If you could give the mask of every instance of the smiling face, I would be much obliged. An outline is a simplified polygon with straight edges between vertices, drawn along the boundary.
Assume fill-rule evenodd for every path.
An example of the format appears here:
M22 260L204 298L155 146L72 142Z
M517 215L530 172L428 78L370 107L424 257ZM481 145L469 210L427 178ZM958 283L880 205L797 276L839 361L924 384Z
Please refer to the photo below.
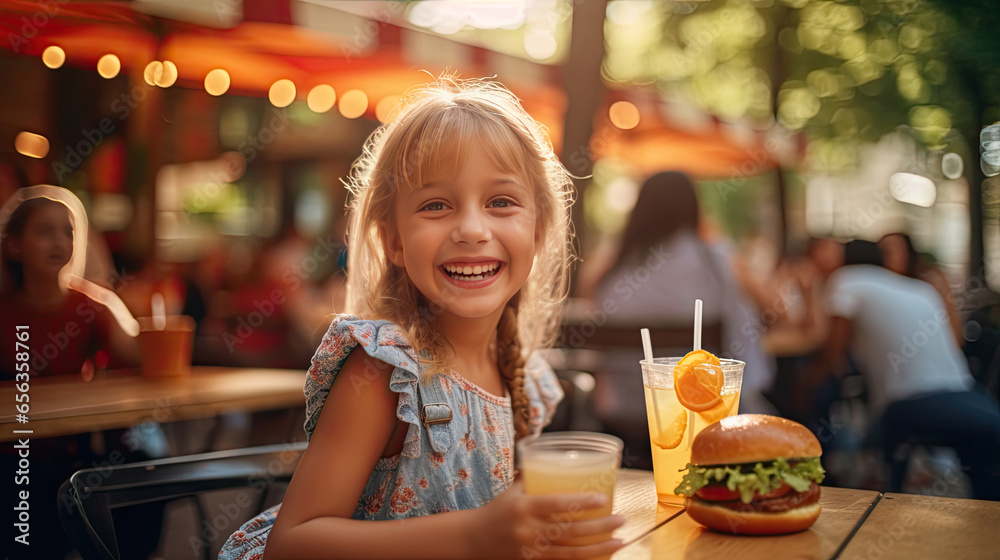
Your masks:
M60 270L69 263L73 250L73 227L68 209L60 203L50 202L33 207L25 221L23 229L19 232L12 232L8 242L12 258L22 263L26 275L57 276Z
M472 319L499 316L507 302L520 290L529 276L536 251L537 211L533 190L526 179L501 169L480 146L467 148L456 173L436 173L428 175L424 184L412 189L399 189L394 206L394 231L384 232L384 244L387 256L394 265L404 268L410 280L437 312Z

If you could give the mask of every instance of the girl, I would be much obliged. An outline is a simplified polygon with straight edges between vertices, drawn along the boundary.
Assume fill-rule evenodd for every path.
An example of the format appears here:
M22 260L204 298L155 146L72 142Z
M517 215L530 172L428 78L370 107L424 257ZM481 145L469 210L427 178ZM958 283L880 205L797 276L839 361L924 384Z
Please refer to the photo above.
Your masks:
M559 538L546 540L547 519L555 513L599 507L605 498L595 495L527 496L514 480L513 440L541 431L562 395L552 371L532 352L551 344L567 284L571 183L536 122L526 114L515 97L500 85L485 81L444 79L409 96L400 114L371 137L352 174L348 285L348 308L375 321L346 315L335 318L315 355L306 380L307 432L311 440L281 505L267 511L232 535L220 554L220 559L405 558L585 558L610 554L622 545L616 539L575 547L559 539L607 533L624 523L618 515L559 525Z
M80 375L87 381L93 376L93 358L100 351L108 351L112 345L118 354L125 353L128 358L134 358L129 339L117 327L104 306L112 300L123 310L123 305L112 292L82 279L85 265L87 221L81 202L69 191L58 187L44 185L20 189L4 206L0 214L2 269L0 273L0 306L4 311L0 324L0 334L14 341L17 327L27 326L31 342L28 363L32 375ZM14 379L17 365L14 344L4 344L0 349L0 379Z

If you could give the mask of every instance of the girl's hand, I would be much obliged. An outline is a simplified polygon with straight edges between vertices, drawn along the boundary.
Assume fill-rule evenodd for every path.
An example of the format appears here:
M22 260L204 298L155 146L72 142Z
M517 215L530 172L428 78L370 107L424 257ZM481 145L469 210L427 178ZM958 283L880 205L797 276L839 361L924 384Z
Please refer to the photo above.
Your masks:
M536 495L525 495L522 482L518 480L489 504L473 512L478 516L473 523L471 537L478 557L496 559L581 559L608 556L623 546L621 539L610 539L611 532L625 523L623 516L613 515L589 519L581 519L586 510L604 507L608 498L600 493ZM598 544L577 545L567 541L588 536L588 541Z

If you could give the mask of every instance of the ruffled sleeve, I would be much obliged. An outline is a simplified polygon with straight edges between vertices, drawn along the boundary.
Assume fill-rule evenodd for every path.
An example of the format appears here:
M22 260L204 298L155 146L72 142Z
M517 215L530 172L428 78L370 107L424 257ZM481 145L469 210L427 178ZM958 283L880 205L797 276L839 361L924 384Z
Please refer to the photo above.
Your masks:
M370 356L394 367L389 382L390 389L399 395L396 412L398 418L410 424L404 444L402 455L408 457L417 457L420 453L420 423L417 385L419 380L419 363L402 330L395 324L386 320L372 321L364 320L352 315L339 315L334 318L312 360L305 382L306 421L304 427L308 438L311 438L330 390L348 357L354 349L360 347ZM343 381L361 387L370 383L379 376L368 376L363 374Z
M529 424L533 433L538 433L551 421L557 407L564 395L562 388L553 370L541 353L535 352L528 359L525 366L525 392L528 397L530 404Z

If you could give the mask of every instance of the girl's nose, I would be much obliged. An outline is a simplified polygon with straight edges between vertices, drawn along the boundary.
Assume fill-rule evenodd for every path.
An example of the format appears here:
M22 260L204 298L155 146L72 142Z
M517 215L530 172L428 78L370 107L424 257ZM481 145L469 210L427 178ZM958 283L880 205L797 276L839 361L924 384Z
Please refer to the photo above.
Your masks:
M474 209L469 209L460 212L452 232L452 241L456 243L468 243L472 244L489 241L493 237L487 221L488 217L481 212Z

